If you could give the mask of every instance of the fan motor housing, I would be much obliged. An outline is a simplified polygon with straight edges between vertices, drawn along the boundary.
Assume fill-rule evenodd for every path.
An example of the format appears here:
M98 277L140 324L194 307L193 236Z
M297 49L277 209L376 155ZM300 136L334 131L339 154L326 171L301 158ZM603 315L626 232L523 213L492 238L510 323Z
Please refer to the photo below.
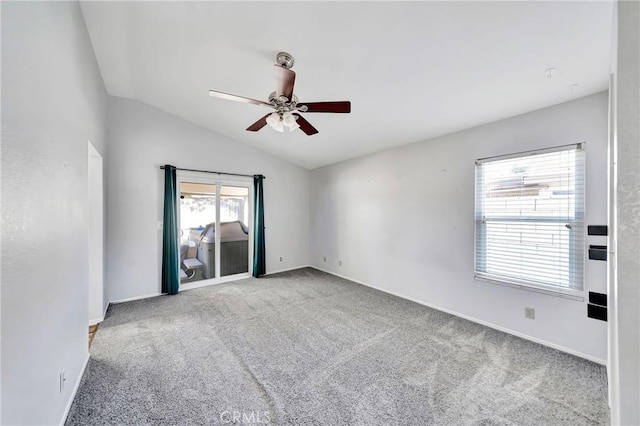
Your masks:
M299 101L296 95L293 95L291 100L290 100L283 96L278 97L275 92L271 92L268 98L270 102L277 111L281 113L285 112L289 112L298 110L304 112L308 109L304 105L299 108L296 106Z
M276 57L276 60L279 65L287 69L293 68L292 67L294 63L294 60L292 55L286 52L279 52Z

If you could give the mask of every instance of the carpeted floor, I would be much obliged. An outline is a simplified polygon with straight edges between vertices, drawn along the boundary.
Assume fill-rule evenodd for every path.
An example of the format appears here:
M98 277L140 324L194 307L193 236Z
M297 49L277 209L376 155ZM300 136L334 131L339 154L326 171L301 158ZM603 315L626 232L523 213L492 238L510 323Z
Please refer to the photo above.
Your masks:
M602 366L312 269L302 269L261 278L245 280L111 306L93 342L90 362L68 417L67 425L133 424L152 425L282 424L287 425L459 425L471 424L574 425L608 423L606 371Z

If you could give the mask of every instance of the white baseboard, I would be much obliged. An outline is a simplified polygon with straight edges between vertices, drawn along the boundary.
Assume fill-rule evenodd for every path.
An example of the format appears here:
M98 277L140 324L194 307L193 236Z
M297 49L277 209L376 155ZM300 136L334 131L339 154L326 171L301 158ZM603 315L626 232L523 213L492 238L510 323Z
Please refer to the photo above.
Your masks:
M115 304L127 302L131 301L144 299L148 298L155 297L162 295L162 293L153 293L151 294L150 294L138 296L122 299L111 301L110 300L109 304Z
M87 354L71 394L60 422L60 426L64 426L68 416L71 407L82 380L84 374L90 358L90 355L87 351Z
M482 320L477 319L461 313L425 302L414 298L408 297L398 293L372 285L368 283L358 280L312 265L310 267L329 274L360 284L404 299L409 300L427 307L456 316L484 326L516 336L572 355L606 366L607 364L606 360L595 357L557 344L504 327Z
M285 272L291 271L304 268L311 267L313 267L310 265L304 265L300 266L297 266L289 268L274 271L270 271L265 274L266 275L270 275Z

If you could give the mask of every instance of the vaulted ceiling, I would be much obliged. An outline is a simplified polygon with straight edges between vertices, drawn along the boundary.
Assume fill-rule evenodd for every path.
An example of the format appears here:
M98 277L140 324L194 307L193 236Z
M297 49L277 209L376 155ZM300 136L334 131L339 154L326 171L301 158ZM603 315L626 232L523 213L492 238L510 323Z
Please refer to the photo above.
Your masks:
M613 2L259 2L90 2L81 5L106 88L110 95L133 98L310 169L512 116L605 90L608 84ZM295 57L296 94L301 101L352 100L352 114L309 114L304 115L321 133L310 137L299 131L278 133L267 127L254 134L244 129L269 111L263 107L210 98L207 90L212 89L263 100L274 90L273 64L278 51L287 51ZM544 75L548 68L556 68L550 80Z

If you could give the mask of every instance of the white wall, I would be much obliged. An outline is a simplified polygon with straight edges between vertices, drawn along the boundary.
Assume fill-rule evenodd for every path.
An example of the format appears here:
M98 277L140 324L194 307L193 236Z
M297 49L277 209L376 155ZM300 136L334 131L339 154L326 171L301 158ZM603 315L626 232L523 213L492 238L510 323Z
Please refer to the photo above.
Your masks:
M105 145L106 95L78 2L2 2L2 172L2 290L1 294L2 380L2 424L58 424L62 419L87 357L88 285L88 260L87 141L91 140L103 156ZM67 382L63 394L59 393L59 372L66 369Z
M612 156L613 160L611 194L613 204L611 214L614 232L610 241L613 254L611 258L610 290L613 295L609 316L612 322L610 330L611 362L612 370L610 374L612 399L612 424L640 425L640 76L640 6L639 2L619 1L617 11L616 39L617 53L613 66L614 77L612 105L613 143Z
M109 296L112 301L159 293L161 288L161 252L162 235L156 224L162 220L163 172L158 166L165 164L186 168L248 174L262 174L266 176L264 185L266 252L266 272L308 265L309 172L302 168L164 112L136 101L110 97L108 114L109 146L107 161L108 194L107 223L107 266L106 273Z
M510 330L604 363L607 355L607 324L587 317L586 303L474 280L474 159L572 143L587 142L587 174L586 223L591 224L607 224L607 93L599 94L464 131L318 169L311 172L311 201L310 262L315 266L479 321ZM586 290L606 292L606 262L586 261ZM536 320L529 320L524 317L524 307L536 308ZM605 237L587 237L587 244L605 244Z

